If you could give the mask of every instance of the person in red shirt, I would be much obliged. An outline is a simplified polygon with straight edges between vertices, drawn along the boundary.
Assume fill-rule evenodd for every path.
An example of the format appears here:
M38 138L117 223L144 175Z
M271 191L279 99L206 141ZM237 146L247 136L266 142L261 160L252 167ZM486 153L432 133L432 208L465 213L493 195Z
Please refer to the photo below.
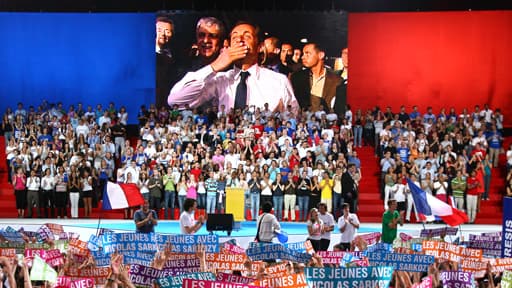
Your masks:
M467 211L468 216L470 224L474 223L476 217L478 200L480 194L478 190L481 185L482 187L482 183L479 182L477 177L476 176L476 171L473 169L470 173L470 175L467 180L467 203L466 201Z
M194 176L194 180L197 182L199 181L199 176L201 175L202 171L200 167L200 166L199 162L195 162L193 167L190 171L190 174Z

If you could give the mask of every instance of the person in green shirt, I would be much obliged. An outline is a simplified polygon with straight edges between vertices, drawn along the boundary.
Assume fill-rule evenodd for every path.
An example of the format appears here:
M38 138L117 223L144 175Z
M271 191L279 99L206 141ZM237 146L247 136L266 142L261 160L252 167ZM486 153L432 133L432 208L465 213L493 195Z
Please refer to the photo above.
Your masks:
M400 213L396 210L397 206L396 200L392 199L387 202L388 206L388 210L385 211L383 215L382 226L382 231L381 242L385 243L392 244L397 236L397 224L403 225L402 217L401 217Z
M466 180L463 176L461 170L457 170L456 175L456 177L452 179L451 184L452 190L452 194L458 210L464 211L465 192L466 192L467 185Z
M176 190L174 180L172 173L172 167L168 167L167 170L167 174L164 175L162 181L163 179L164 191L165 191L164 198L163 206L164 210L164 219L174 219L175 214L175 204ZM170 218L167 217L170 216Z

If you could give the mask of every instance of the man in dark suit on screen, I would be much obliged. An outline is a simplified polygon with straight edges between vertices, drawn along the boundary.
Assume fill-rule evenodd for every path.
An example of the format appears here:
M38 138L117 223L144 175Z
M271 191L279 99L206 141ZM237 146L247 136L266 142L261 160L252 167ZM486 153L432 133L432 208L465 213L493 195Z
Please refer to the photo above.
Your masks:
M332 108L338 116L338 120L344 118L346 98L346 89L344 89L342 79L331 70L325 67L325 52L317 43L309 43L304 46L302 60L303 65L306 69L296 72L291 75L291 81L294 91L295 96L301 108L310 107L312 112L316 112L320 110L324 107L328 113Z

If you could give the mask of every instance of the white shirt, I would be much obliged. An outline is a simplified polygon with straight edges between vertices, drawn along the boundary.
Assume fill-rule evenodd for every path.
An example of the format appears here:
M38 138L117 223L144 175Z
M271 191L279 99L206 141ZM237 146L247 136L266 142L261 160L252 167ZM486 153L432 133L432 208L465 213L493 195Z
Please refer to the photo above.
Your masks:
M42 177L42 183L41 188L44 190L53 190L55 185L55 178L50 175L51 176L46 176Z
M82 134L83 134L86 138L89 133L89 129L87 125L85 124L82 125L78 125L76 128L76 137L79 138L79 135Z
M185 228L185 227L189 227L189 228L195 225L196 224L196 220L194 218L193 213L190 213L186 211L183 211L180 216L180 221L179 219L180 224L180 228L181 234L188 234Z
M225 105L225 110L228 111L234 107L236 89L240 81L240 69L236 67L226 72L214 72L212 66L208 65L194 72L190 72L173 87L168 98L168 102L172 105L174 104L183 105L188 104L192 107L199 106L210 100L215 100L218 106ZM253 65L247 70L250 74L247 80L247 105L254 105L257 107L264 107L265 102L269 104L269 110L273 111L275 110L284 111L288 105L291 105L293 111L298 110L298 103L293 93L293 90L288 79L285 75L275 72L269 69Z
M347 221L345 221L345 218L343 214L338 220L338 227L339 227L341 234L340 242L343 243L350 243L354 238L357 232L357 229ZM359 225L360 223L356 214L349 213L348 218L349 219L351 219L354 224ZM342 233L341 231L344 227L345 229Z
M318 216L320 220L322 220L324 227L333 227L335 226L335 222L334 218L332 214L328 212L327 212L324 214L319 213ZM330 241L331 236L331 232L329 231L330 232L325 232L321 234L321 239L329 239Z
M27 190L36 191L38 191L40 187L40 178L36 176L34 177L28 177L27 180Z

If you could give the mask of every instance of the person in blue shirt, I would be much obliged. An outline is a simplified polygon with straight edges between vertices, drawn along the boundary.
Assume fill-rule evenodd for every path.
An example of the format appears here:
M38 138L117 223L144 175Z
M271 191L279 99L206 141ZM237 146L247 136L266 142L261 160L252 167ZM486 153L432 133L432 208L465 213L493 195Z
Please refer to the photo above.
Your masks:
M154 228L158 223L158 219L157 214L155 210L149 209L149 200L145 199L143 204L140 209L136 211L134 215L134 219L136 226L136 233L150 233L155 232Z

